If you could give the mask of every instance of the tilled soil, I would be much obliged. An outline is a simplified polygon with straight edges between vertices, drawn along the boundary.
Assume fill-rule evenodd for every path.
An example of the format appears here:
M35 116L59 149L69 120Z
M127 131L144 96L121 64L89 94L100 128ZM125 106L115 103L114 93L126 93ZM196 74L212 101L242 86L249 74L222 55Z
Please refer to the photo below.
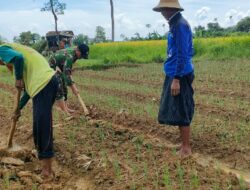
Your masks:
M211 167L204 167L198 164L194 158L180 159L176 153L176 150L167 146L157 138L143 134L139 131L132 131L109 122L105 122L91 119L87 120L78 114L75 114L75 119L61 123L55 123L59 127L54 128L55 132L55 144L56 158L54 162L55 178L50 182L44 182L39 175L41 171L33 146L32 139L29 134L31 126L28 124L19 126L14 139L15 144L23 148L19 151L13 154L8 152L1 155L1 163L0 184L2 189L70 189L109 189L113 190L124 189L166 189L166 187L172 187L172 189L190 188L203 189L211 189L214 185L226 190L230 183L233 189L240 189L240 181L233 175L228 175L222 172L218 172ZM8 123L6 122L1 127L1 131L5 131L1 135L1 145L5 140L8 133ZM2 160L7 157L11 157L24 163L18 166L13 162L7 163ZM0 121L7 121L2 116ZM6 111L1 109L1 113L5 112L7 115Z
M54 162L55 178L49 182L42 181L40 174L41 169L35 153L32 136L31 117L31 109L30 104L18 125L14 138L15 145L22 149L16 152L0 151L0 189L66 189L81 189L86 190L98 189L102 190L147 189L205 189L247 189L234 174L228 174L214 168L212 163L207 165L199 163L197 158L193 157L182 159L177 154L179 139L178 131L173 128L161 126L152 118L134 116L124 110L117 113L110 110L103 109L97 105L88 106L91 112L87 118L82 116L80 106L74 101L69 105L78 111L74 114L74 120L67 120L63 114L58 113L54 123L54 137L56 156ZM231 168L248 171L250 170L250 152L249 147L237 146L229 142L225 144L219 143L213 133L208 132L201 137L192 138L193 151L205 157L209 156L217 159L226 164ZM0 106L0 147L4 147L10 126L11 105L3 101ZM90 90L106 94L114 94L119 97L130 98L138 102L153 101L158 104L159 97L116 91L105 90L105 88L88 88ZM230 112L225 108L221 108L197 104L197 109L203 113L218 114L224 117L248 119L244 112L234 110ZM0 83L0 88L11 94L15 93L15 89L9 85ZM13 94L8 97L14 99Z

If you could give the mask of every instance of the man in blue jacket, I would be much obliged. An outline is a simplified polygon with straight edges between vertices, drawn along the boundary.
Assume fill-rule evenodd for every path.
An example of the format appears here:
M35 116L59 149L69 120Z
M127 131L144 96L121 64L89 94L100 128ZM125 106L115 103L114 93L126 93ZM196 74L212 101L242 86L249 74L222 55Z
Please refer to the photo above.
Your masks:
M166 76L165 81L163 87L158 118L159 123L169 125L175 126L179 126L182 143L179 153L181 157L185 157L191 155L190 136L191 131L190 126L194 113L194 104L192 83L194 79L194 68L192 62L193 51L192 32L190 27L187 21L183 17L181 13L184 9L179 4L178 0L160 0L160 4L153 9L153 10L161 13L163 16L169 23L170 30L168 34L168 49L167 51L168 57L164 64L164 71Z

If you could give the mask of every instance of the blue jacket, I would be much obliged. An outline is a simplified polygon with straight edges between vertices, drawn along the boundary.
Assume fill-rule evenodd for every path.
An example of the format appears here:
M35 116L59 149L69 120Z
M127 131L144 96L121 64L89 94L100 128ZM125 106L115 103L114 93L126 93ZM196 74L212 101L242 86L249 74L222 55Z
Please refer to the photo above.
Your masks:
M182 17L181 13L177 13L174 17L170 19L169 24L170 26L170 30L168 34L168 51L167 49L168 58L165 62L164 67L165 74L170 77L175 78L180 78L192 72L193 72L194 68L192 62L193 51L192 32L190 27L187 21Z

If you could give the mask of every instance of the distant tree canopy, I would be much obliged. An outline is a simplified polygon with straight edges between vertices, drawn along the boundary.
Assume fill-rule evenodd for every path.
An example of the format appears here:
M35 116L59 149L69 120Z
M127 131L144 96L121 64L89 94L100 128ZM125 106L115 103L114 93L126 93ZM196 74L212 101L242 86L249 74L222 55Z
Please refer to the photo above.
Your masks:
M206 27L204 26L200 26L200 25L194 28L194 37L211 37L228 36L243 35L250 34L250 17L246 17L237 23L237 24L238 25L225 28L221 27L219 23L217 18L214 19L213 22L208 23ZM156 30L152 32L148 31L150 32L145 36L141 36L141 34L137 32L130 38L127 37L123 34L120 35L123 41L130 41L151 40L157 40L166 39L166 34L168 33L163 34L159 34ZM146 24L145 27L149 30L151 29L152 25L150 24ZM165 24L162 25L165 31Z
M238 22L236 26L226 27L228 28L223 28L219 23L217 18L214 19L213 22L209 22L206 27L204 26L200 26L200 25L194 28L194 37L200 37L198 38L205 37L213 37L228 36L243 35L250 34L250 17L247 17ZM121 34L120 38L121 37L123 41L131 41L152 40L159 40L166 39L166 37L167 33L163 34L159 34L158 31L154 30L153 32L148 31L147 35L143 37L140 33L136 32L131 38L126 37L124 34ZM145 27L149 30L152 28L152 24L146 24ZM165 31L165 24L162 25Z
M73 44L76 45L78 45L83 44L83 43L88 45L89 43L89 37L86 35L80 34L76 36L75 36L73 40Z
M250 34L250 17L247 17L238 22L236 26L236 30L240 32L249 32Z
M105 42L107 40L106 37L105 29L101 26L97 26L96 29L96 34L94 40L94 42L98 43L103 42Z
M241 20L234 26L229 27L225 28L221 27L216 18L214 21L207 24L207 26L198 26L194 28L194 37L214 37L227 36L250 35L250 17L246 17ZM41 53L47 48L47 42L45 38L36 33L32 33L30 30L26 32L22 32L19 36L14 37L13 41L25 45L32 47ZM90 39L87 35L81 34L77 35L73 40L73 45L78 45L83 43L88 44L106 42L111 40L107 40L106 35L105 29L101 26L96 27L95 35L94 39ZM131 41L152 40L159 40L166 39L166 34L168 33L162 34L158 33L155 29L152 33L150 30L152 26L150 24L146 24L145 27L149 30L147 35L143 36L137 32L131 37L127 37L125 34L121 34L120 37L123 41ZM0 44L5 41L0 35ZM161 26L165 29L165 23Z
M195 37L209 37L224 36L226 34L226 30L220 26L218 22L211 22L207 24L207 30L206 28L202 26L198 26L194 28L194 31Z
M28 32L23 32L19 34L21 35L14 37L13 41L17 43L19 43L27 46L31 46L41 40L41 36L39 34L35 33L31 33L31 31L26 31Z
M217 18L214 19L213 22L209 22L206 26L200 26L200 25L194 28L194 37L213 37L232 36L245 35L250 34L250 17L246 17L241 20L237 23L237 25L225 28L220 25ZM167 30L165 34L160 34L157 30L153 30L151 24L145 24L146 29L148 29L148 34L145 35L147 36L143 36L138 32L136 32L132 37L128 37L124 34L121 34L120 37L123 41L132 41L153 40L159 40L166 39L167 34ZM105 30L102 26L97 26L96 29L96 34L94 40L95 43L105 42L110 41L106 39L106 35ZM75 38L75 40L74 44L77 44L77 41L84 41L84 36L80 35ZM165 30L166 24L162 24L162 26L165 32ZM85 41L87 40L86 38Z
M14 37L13 41L16 43L19 43L28 46L32 47L40 53L41 53L45 50L47 46L47 42L45 38L40 36L40 35L36 33L32 33L29 31L25 32L21 32L19 36Z
M239 21L236 26L233 26L225 28L221 27L216 18L214 21L207 24L207 28L200 26L195 27L194 30L195 37L212 37L227 36L238 35L243 34L250 33L250 17L246 17Z

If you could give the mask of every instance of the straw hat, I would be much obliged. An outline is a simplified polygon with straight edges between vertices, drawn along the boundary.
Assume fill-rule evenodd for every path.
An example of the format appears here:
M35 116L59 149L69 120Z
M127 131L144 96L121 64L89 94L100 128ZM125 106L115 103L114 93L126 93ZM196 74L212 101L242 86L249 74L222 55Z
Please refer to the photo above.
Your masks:
M164 8L178 8L176 9L185 10L179 5L181 4L177 1L179 0L160 0L159 4L155 7L154 6L153 10L159 12Z

